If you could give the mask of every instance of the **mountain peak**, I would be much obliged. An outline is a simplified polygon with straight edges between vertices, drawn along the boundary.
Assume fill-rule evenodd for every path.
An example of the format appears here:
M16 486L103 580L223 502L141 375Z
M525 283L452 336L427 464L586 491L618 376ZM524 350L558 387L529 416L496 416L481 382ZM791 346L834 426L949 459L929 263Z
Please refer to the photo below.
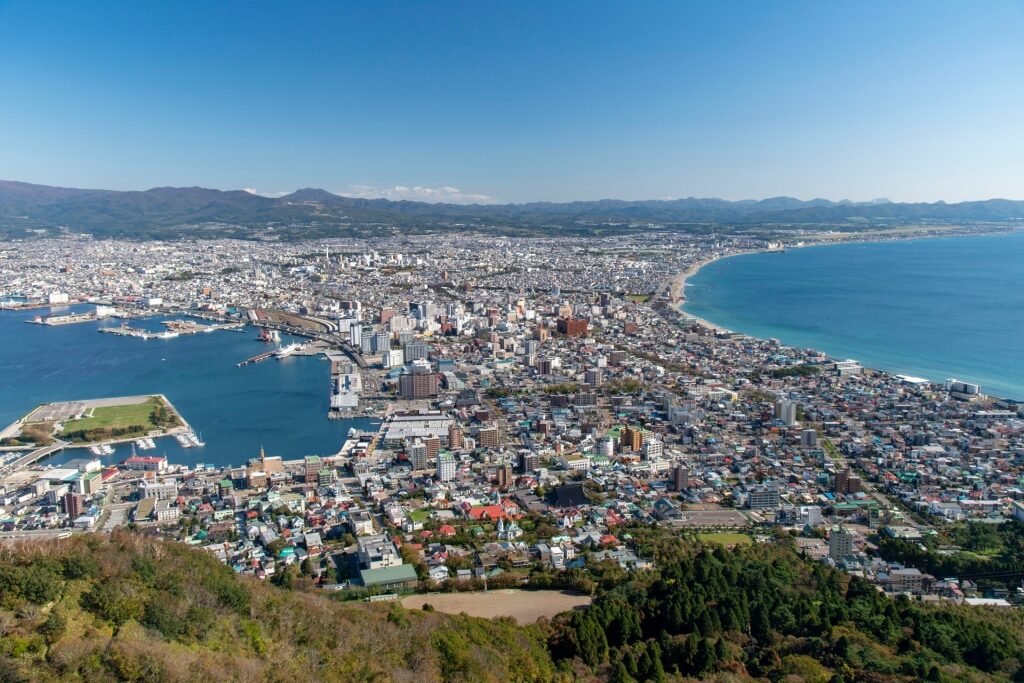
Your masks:
M282 200L291 201L336 201L340 196L319 188L301 188L290 194L281 197Z

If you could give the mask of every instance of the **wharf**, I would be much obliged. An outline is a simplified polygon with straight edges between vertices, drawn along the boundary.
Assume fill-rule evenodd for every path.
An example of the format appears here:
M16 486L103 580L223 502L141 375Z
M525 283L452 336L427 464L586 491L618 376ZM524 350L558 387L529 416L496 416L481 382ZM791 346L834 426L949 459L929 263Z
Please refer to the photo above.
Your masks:
M249 358L244 361L237 363L237 367L241 367L248 364L258 363L271 357L274 355L275 351L268 351Z
M95 321L101 319L94 313L91 312L87 313L81 313L56 316L37 316L31 320L26 320L27 323L51 326L56 326Z

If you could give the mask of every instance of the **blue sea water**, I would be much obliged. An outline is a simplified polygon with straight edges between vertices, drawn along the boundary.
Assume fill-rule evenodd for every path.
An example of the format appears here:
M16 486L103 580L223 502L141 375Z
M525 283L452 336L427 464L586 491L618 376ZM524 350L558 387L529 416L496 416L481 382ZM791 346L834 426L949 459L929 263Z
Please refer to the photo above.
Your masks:
M929 239L823 246L732 257L708 265L687 281L685 311L726 328L761 338L776 338L789 346L819 349L836 358L853 358L870 367L942 381L950 377L981 384L987 394L1024 400L1024 232L1005 235Z
M268 454L294 459L310 454L336 454L351 427L370 428L372 420L328 420L330 381L329 363L321 357L292 357L237 367L236 363L274 347L256 340L257 331L250 327L241 332L219 331L162 340L146 340L96 332L102 326L118 326L116 321L92 322L53 327L25 323L46 309L30 311L0 311L0 428L10 424L40 404L56 401L163 393L207 443L205 447L184 449L172 438L157 439L157 449L139 454L166 454L172 464L240 465L257 456L262 445ZM159 332L166 316L131 322L132 326ZM117 463L130 455L131 445L118 446L114 455L103 459ZM54 462L90 455L86 450L72 449L50 460ZM54 314L90 308L54 309ZM282 344L303 340L284 337Z

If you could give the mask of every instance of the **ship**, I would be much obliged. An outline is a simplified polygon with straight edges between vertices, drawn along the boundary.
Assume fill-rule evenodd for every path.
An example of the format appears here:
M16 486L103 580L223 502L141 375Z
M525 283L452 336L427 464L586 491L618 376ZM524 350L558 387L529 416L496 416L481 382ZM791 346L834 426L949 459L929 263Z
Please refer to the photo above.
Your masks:
M276 343L280 342L280 335L278 331L267 328L263 328L258 337L258 341Z
M274 356L279 360L287 357L301 350L304 347L296 342L280 348L274 352Z

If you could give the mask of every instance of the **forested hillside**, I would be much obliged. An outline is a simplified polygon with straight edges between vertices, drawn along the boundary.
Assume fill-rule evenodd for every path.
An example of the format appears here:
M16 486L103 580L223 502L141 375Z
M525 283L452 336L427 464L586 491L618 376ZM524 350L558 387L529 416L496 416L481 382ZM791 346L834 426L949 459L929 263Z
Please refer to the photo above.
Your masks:
M335 602L321 593L286 590L239 577L202 551L121 532L110 537L88 536L0 551L0 683L19 681L404 681L548 681L555 673L539 630L519 627L506 620L492 621L420 611L405 611L396 605Z
M551 641L555 658L577 658L614 681L666 680L676 675L698 678L740 675L772 680L832 682L847 681L1024 681L1024 620L1019 610L982 610L951 605L930 606L881 594L866 581L800 558L786 539L779 544L758 544L729 551L684 543L659 531L638 531L643 550L659 559L660 571L623 577L613 571L605 577L592 608L557 619L560 629Z
M125 532L107 536L91 535L0 550L0 683L15 681L569 681L751 680L829 683L844 681L1024 681L1024 621L1019 610L980 610L949 605L933 606L882 595L866 582L801 558L787 540L732 549L711 549L656 529L630 528L640 552L657 560L658 570L630 573L611 563L594 564L588 572L596 595L593 607L527 628L505 619L489 620L402 609L398 604L342 602L297 580L291 590L239 577L202 551Z

